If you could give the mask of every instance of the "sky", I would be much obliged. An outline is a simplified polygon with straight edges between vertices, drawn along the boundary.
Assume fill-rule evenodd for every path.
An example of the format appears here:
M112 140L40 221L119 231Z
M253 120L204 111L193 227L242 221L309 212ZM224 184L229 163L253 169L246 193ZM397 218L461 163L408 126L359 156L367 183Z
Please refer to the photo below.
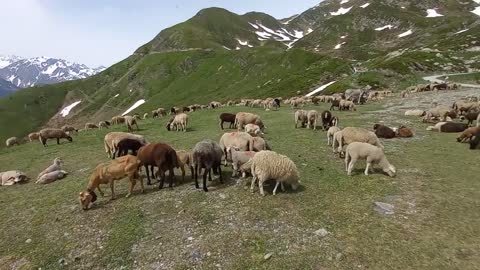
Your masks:
M279 19L293 16L317 4L322 0L180 0L176 1L134 0L85 0L81 1L59 0L0 0L2 30L0 42L0 55L16 55L26 57L44 56L64 59L93 67L101 65L109 66L129 56L136 49L149 41L163 29L184 21L195 15L199 10L209 7L222 7L238 14L243 14L250 11L265 12Z

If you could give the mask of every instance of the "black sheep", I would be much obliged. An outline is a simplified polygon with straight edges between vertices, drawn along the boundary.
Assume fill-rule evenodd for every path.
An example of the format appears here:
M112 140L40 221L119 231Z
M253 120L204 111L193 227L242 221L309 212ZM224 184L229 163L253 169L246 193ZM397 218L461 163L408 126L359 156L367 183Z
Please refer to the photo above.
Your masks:
M470 140L470 149L472 150L477 149L478 145L479 147L480 141L480 132L477 132L474 136L474 138Z
M115 159L115 156L119 157L127 155L131 150L132 154L132 155L136 156L138 151L144 144L138 140L130 139L126 138L128 139L122 139L118 144L116 153L113 154L113 159Z

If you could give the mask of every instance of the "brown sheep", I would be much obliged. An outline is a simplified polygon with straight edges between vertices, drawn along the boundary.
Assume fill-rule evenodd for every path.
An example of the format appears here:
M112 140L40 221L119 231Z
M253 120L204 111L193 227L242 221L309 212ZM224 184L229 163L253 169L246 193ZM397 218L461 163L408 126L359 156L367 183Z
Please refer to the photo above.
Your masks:
M223 125L224 122L230 123L230 127L228 128L233 128L235 121L236 115L231 113L223 113L219 115L220 123L220 127L223 131L224 130Z
M138 131L139 129L136 118L131 116L125 116L124 119L125 119L125 123L127 127L128 132L132 132L133 130L133 126L135 125Z
M28 136L30 142L32 142L39 139L39 132L32 132L34 133L30 133Z
M42 129L39 133L39 139L45 148L47 145L46 143L48 139L55 139L57 140L57 144L61 144L59 140L63 138L68 140L69 142L73 141L72 137L67 134L67 133L60 129L48 128L44 128L46 129Z
M375 134L376 134L378 138L384 138L389 139L394 138L396 134L395 133L391 128L380 124L375 124L373 128L375 130Z
M174 172L174 168L179 167L177 155L175 150L170 146L166 144L160 143L151 143L141 147L138 151L137 156L140 161L140 167L144 166L146 171L147 177L148 185L151 185L150 177L149 173L148 166L151 166L152 176L156 176L153 174L153 167L158 167L157 176L160 176L159 190L163 188L165 177L165 172L169 170L169 174L170 180L169 187L173 187L173 182L175 177Z
M240 112L236 114L235 123L235 125L239 131L244 129L244 126L248 124L255 124L259 126L262 130L263 132L264 127L263 123L258 115L250 113L242 112Z
M94 129L98 129L99 127L93 123L86 123L85 126L85 130Z
M399 127L396 133L397 136L400 137L404 138L413 137L414 135L413 131L411 129L406 127L402 125L402 126Z
M468 121L467 123L468 125L472 125L475 120L476 120L478 116L479 118L479 112L470 112L465 115L461 117L461 121L462 120L466 119Z
M475 135L476 134L480 132L480 127L471 127L463 131L459 137L457 137L457 142L462 142L471 141L472 139Z
M176 153L177 153L178 165L179 166L182 173L182 184L185 180L185 166L187 166L191 171L191 175L192 181L194 176L193 165L193 160L192 153L188 151L182 150L177 150Z

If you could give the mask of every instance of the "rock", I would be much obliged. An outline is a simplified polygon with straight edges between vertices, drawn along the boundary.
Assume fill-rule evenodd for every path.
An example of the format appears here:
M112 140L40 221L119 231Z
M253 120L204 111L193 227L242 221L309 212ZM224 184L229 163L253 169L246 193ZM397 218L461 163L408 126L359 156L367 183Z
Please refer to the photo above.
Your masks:
M386 215L390 215L394 214L394 206L390 204L381 202L377 202L373 203L375 204L374 210L381 214Z
M272 257L273 253L269 252L271 253L269 253L264 256L264 260L268 260Z
M226 195L222 193L220 193L219 196L221 199L226 199Z
M327 236L329 233L326 229L322 228L318 230L313 233L318 236L323 237Z
M24 242L28 244L32 242L32 239L28 239Z
M60 258L62 259L59 259L58 263L61 265L65 265L66 264L66 260L64 258Z
M193 237L189 237L187 238L189 241L193 241L195 239Z
M202 260L202 256L200 252L195 250L191 253L191 255L192 259L196 261L198 261Z
M336 255L336 259L337 261L341 260L341 259L343 255L342 253L337 253Z

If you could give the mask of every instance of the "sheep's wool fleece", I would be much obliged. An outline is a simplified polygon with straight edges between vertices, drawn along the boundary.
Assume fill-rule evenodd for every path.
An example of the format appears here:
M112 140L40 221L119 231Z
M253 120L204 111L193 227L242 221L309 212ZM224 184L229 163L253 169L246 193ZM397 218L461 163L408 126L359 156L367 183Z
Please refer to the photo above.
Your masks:
M252 168L254 168L253 173L258 176L262 175L268 179L277 179L294 181L298 181L299 174L296 166L294 162L285 156L272 151L259 151L252 159Z

